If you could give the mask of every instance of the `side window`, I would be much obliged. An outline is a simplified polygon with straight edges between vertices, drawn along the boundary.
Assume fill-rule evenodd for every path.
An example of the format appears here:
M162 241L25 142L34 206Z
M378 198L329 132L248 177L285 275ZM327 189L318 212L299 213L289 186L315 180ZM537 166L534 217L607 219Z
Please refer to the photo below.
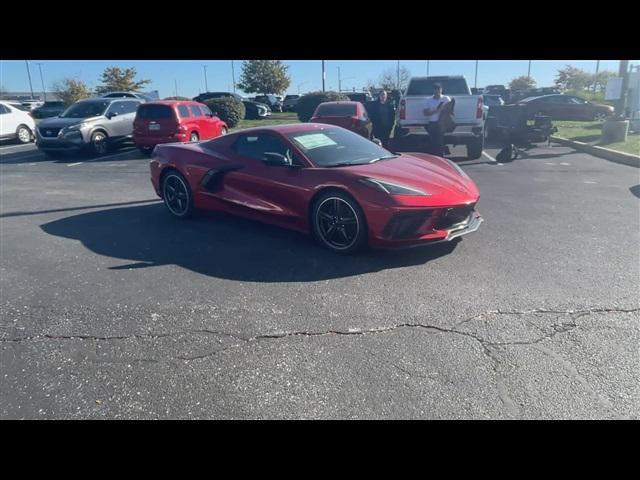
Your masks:
M363 105L362 108L362 115L361 117L364 122L369 121L369 116L367 111L365 107Z
M207 115L213 115L211 111L208 106L201 106L200 108L206 116Z
M129 114L134 113L138 110L137 109L140 104L140 102L121 102L123 103L122 110L122 114Z
M246 135L240 136L232 148L240 155L262 161L266 160L264 153L269 152L278 153L285 156L291 160L293 153L282 141L271 135L259 134L257 135Z
M10 111L6 106L2 105L0 105L0 114L6 114L10 113Z
M180 117L183 118L187 118L190 116L188 107L185 105L179 105L178 109Z
M202 113L197 105L191 105L190 108L191 112L194 117L201 117L203 116Z

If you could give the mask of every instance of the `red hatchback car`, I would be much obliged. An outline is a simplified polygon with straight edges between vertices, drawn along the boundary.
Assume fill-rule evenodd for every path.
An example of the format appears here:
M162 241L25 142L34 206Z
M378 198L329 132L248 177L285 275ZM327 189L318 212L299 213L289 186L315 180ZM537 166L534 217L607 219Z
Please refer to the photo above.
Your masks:
M138 108L134 122L133 139L134 144L144 153L150 153L156 145L165 143L182 142L194 142L211 139L226 134L228 129L226 124L211 112L209 108L204 104L192 101L154 101L141 104Z
M363 104L359 102L351 101L322 102L316 109L310 122L330 124L342 127L352 131L368 139L372 139L372 123Z
M195 209L218 210L308 233L313 233L322 245L335 252L352 252L367 245L381 247L404 247L448 241L477 230L482 220L475 207L480 195L477 187L462 169L448 159L417 153L394 154L357 134L339 127L314 123L304 123L242 130L207 142L159 145L153 152L150 167L152 185L172 215L181 218L189 216Z

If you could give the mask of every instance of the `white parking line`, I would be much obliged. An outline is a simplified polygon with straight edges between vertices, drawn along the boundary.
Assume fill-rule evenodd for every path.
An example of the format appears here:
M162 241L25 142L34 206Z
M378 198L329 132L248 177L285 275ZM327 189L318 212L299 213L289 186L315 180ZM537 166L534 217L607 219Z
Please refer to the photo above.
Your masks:
M488 154L487 155L486 151L483 151L483 155L491 161L497 164L498 165L503 165L503 164L499 162L494 158Z

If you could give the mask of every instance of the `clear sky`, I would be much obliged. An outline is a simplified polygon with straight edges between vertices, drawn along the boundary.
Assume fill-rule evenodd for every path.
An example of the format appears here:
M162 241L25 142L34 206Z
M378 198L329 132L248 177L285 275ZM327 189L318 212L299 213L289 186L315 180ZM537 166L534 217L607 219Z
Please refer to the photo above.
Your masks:
M231 61L158 60L148 61L127 60L97 61L85 61L29 60L34 93L43 91L37 62L41 63L45 85L49 91L54 83L66 77L75 77L85 82L92 88L98 85L101 72L108 66L135 67L140 78L153 80L147 90L158 90L161 97L175 95L175 83L179 95L192 97L205 90L205 79L203 65L207 66L207 82L209 91L232 91ZM355 87L358 91L370 80L376 81L384 70L396 68L397 60L338 61L326 60L326 89L338 90L338 66L344 90ZM527 74L528 60L480 60L478 70L477 87L483 87L490 84L506 84L514 77ZM307 61L285 60L292 80L288 93L294 93L320 90L322 85L321 61ZM551 86L558 69L568 64L594 73L597 60L575 60L557 61L533 60L531 67L531 75L537 82L538 86ZM24 61L0 60L0 86L9 91L29 91L27 68ZM434 75L465 75L471 87L474 87L475 60L458 60L452 61L434 60L429 63L429 74ZM401 60L401 65L407 67L413 75L427 75L427 60ZM601 60L599 69L618 71L619 60ZM236 81L239 76L242 60L234 60ZM640 61L635 59L631 64L638 65Z

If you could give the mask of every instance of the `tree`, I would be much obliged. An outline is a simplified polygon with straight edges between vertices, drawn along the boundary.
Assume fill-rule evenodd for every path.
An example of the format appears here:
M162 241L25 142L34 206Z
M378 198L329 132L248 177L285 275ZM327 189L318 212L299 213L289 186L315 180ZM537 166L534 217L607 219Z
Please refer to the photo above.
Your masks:
M247 93L274 94L281 94L285 92L290 85L290 77L287 72L288 66L284 65L280 60L249 60L242 63L242 72L237 86L243 91Z
M577 91L585 89L592 85L594 80L593 75L585 71L566 64L565 68L558 70L555 81L556 86L557 86L563 90L572 90Z
M135 68L130 68L122 69L119 67L107 67L102 74L101 80L102 84L96 88L96 93L101 94L116 91L138 91L144 86L151 83L151 80L135 80L137 73Z
M509 84L509 88L514 91L520 90L524 90L536 87L536 81L532 77L524 76L513 78Z
M398 88L398 77L396 68L389 68L383 72L379 78L379 83L383 89L388 90L393 90ZM411 77L411 73L405 66L401 66L400 71L400 85L399 90L403 90L406 88Z
M60 82L59 82L54 85L54 91L58 98L67 105L72 104L80 100L91 96L91 92L87 85L80 80L70 78L66 78Z
M599 92L604 92L606 88L607 81L611 78L617 76L617 73L613 71L604 70L592 75L592 79L591 84L594 88L594 91Z

